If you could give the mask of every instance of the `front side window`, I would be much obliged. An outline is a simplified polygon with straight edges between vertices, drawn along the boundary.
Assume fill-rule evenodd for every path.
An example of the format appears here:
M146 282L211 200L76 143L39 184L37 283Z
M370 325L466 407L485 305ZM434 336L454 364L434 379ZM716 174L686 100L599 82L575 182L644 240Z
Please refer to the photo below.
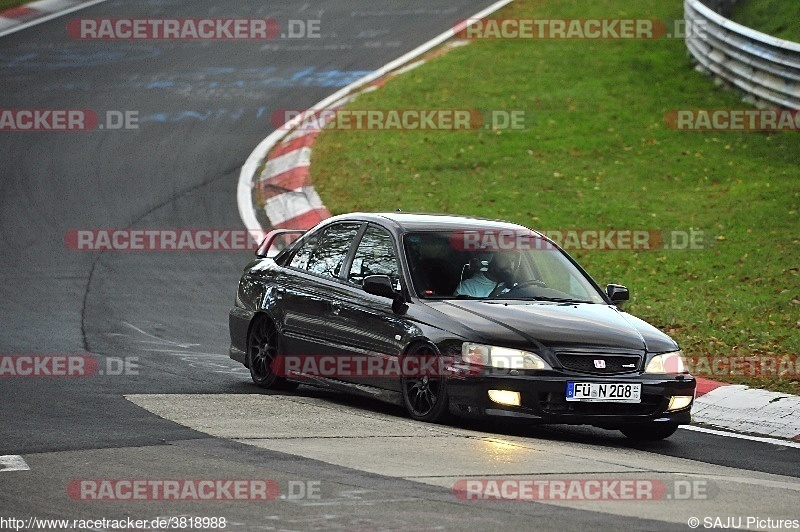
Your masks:
M391 235L384 230L371 225L365 232L357 249L348 276L348 281L357 285L361 285L364 278L370 275L387 275L391 278L396 289L399 289L399 268Z
M290 261L290 267L306 270L315 274L333 278L338 277L351 245L361 225L357 223L347 223L345 224L337 224L324 229L321 237L318 232L306 239Z

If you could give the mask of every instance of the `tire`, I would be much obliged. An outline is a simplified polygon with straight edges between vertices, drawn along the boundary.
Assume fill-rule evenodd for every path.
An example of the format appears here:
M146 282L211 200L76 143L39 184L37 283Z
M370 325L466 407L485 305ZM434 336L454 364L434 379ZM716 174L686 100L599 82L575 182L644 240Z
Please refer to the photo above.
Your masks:
M444 421L449 415L449 400L447 392L446 379L440 376L427 376L403 378L401 382L403 402L408 413L414 420L436 423ZM434 357L438 356L435 348L426 344L421 344L412 348L405 356L417 356Z
M664 439L675 433L678 428L678 424L668 423L648 423L646 424L639 424L627 426L619 429L625 436L631 439L641 441L655 441Z
M261 317L254 322L248 335L247 348L247 364L253 382L261 388L276 390L292 390L297 388L298 384L279 376L273 371L273 364L280 355L279 344L279 334L271 321L265 317Z

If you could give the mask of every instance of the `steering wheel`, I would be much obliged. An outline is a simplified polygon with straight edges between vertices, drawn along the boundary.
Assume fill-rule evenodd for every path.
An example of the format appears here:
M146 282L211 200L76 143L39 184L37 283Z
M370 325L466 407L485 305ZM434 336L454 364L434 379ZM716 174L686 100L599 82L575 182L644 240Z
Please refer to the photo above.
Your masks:
M511 290L515 290L522 289L532 286L536 286L540 287L545 288L547 287L546 283L538 279L532 279L530 280L524 281L515 285Z

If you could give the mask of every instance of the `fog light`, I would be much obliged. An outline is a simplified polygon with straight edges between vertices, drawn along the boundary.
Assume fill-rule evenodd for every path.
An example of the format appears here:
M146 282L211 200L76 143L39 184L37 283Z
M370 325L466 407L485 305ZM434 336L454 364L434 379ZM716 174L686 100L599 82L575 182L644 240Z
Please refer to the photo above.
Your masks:
M488 394L491 400L497 403L510 406L520 406L521 402L520 397L520 393L518 392L503 390L489 390Z
M682 409L690 405L693 399L693 396L672 396L669 403L668 409L669 411Z

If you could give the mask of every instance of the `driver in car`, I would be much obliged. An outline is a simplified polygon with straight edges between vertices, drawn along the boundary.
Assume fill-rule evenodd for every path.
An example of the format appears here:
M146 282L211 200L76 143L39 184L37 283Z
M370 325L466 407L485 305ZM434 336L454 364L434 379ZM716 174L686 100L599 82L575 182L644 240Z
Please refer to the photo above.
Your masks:
M469 278L461 281L453 294L457 296L461 295L478 298L491 297L507 292L515 285L515 274L519 266L520 256L518 252L509 251L495 253L485 272L479 271Z

